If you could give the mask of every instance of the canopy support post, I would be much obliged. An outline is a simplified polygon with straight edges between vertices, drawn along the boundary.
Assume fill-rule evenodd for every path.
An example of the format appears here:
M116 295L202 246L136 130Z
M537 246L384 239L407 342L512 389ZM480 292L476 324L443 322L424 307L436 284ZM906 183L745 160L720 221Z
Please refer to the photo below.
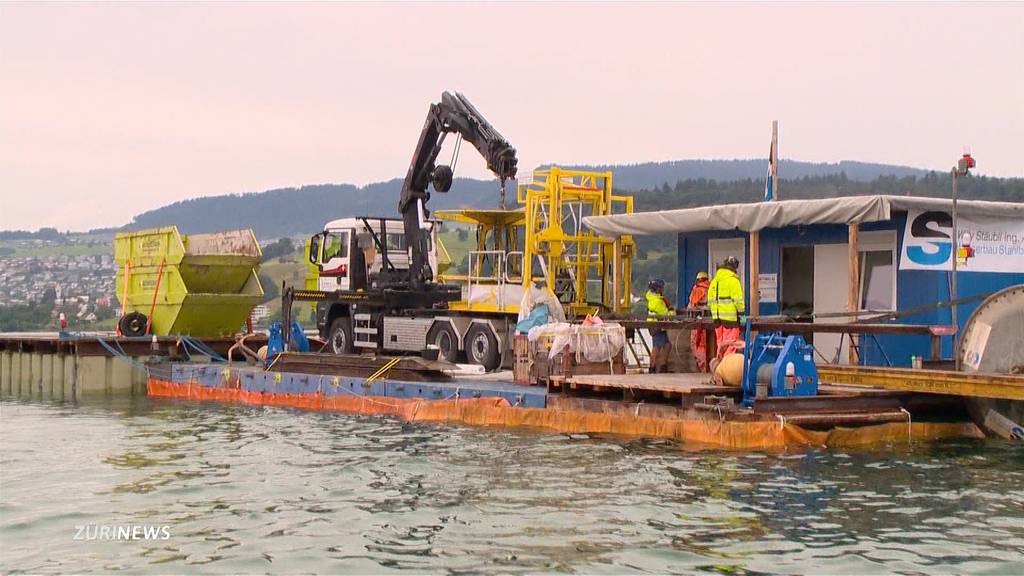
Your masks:
M855 222L848 224L848 292L847 311L851 313L847 321L852 321L856 319L855 314L859 308L859 257L858 246L859 224ZM848 354L849 364L854 365L858 363L857 351L859 347L859 337L851 333Z
M749 234L749 274L748 280L749 294L749 305L748 316L759 316L759 231L751 231Z

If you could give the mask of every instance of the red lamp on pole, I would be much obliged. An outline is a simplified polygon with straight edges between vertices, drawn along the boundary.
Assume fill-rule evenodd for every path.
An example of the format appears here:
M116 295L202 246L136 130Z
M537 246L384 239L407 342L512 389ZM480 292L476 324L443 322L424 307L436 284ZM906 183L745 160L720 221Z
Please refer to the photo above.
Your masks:
M960 237L958 229L957 198L957 186L958 178L968 175L970 169L975 167L976 163L970 152L969 148L965 147L963 154L951 171L952 183L952 234L953 238L952 269L950 288L951 311L954 330L953 350L955 369L960 371L961 361L959 348L960 342L959 326L956 301L957 297L957 269L960 246Z

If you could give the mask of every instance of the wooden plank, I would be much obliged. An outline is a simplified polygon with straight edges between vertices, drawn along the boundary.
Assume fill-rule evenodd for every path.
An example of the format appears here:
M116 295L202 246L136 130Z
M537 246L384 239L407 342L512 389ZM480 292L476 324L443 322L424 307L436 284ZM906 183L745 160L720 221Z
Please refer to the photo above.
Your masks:
M821 395L801 397L772 397L755 399L753 407L755 414L817 413L821 414L843 412L863 412L898 411L901 406L899 399L895 397L865 396L826 396Z
M556 395L547 398L547 405L548 409L603 413L639 417L646 417L682 420L686 417L687 411L675 405L652 403L627 403L617 400Z
M885 412L866 412L811 414L800 414L789 416L783 415L785 422L804 426L813 425L831 426L876 424L894 422L908 422L909 414L899 411L887 411Z
M740 392L740 387L719 386L712 383L708 374L637 374L635 375L590 375L572 376L571 385L582 385L595 388L608 388L629 390L639 392L663 392L679 394L730 394Z
M996 398L1015 400L1024 400L1024 376L1011 375L970 373L941 370L920 370L901 368L819 365L818 369L820 381L838 384L869 385L894 390L973 397Z
M831 395L856 396L900 396L907 395L907 392L871 386L844 384L819 384L819 394Z

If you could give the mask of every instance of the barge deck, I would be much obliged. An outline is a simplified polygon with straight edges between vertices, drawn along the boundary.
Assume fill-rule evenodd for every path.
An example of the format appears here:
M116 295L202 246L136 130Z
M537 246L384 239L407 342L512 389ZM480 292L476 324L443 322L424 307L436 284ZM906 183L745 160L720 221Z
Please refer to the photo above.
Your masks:
M851 446L952 437L983 437L979 428L965 419L924 421L905 408L903 400L911 395L876 389L867 390L838 387L827 396L833 403L852 399L860 408L844 404L841 412L807 404L808 399L764 409L710 408L703 402L682 402L673 390L665 397L667 378L682 376L684 380L694 380L702 375L626 375L633 390L659 396L630 402L601 393L580 395L540 387L517 385L493 375L454 377L447 381L423 382L267 370L243 365L212 365L169 363L151 367L147 390L151 397L176 398L396 416L408 421L452 422L473 425L533 428L564 433L608 434L673 439L690 446L736 449L782 449L792 446ZM690 394L701 394L702 401L737 392L729 387L717 387L693 382L680 384Z

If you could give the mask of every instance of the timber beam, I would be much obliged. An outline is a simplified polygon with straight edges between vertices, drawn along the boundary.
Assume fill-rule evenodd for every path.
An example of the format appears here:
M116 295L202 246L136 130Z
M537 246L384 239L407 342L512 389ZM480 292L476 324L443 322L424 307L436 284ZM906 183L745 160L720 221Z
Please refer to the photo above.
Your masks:
M1024 400L1024 376L1014 375L972 373L940 370L925 370L900 368L826 365L818 365L819 380L831 384L841 384L875 386L893 390L973 397Z

